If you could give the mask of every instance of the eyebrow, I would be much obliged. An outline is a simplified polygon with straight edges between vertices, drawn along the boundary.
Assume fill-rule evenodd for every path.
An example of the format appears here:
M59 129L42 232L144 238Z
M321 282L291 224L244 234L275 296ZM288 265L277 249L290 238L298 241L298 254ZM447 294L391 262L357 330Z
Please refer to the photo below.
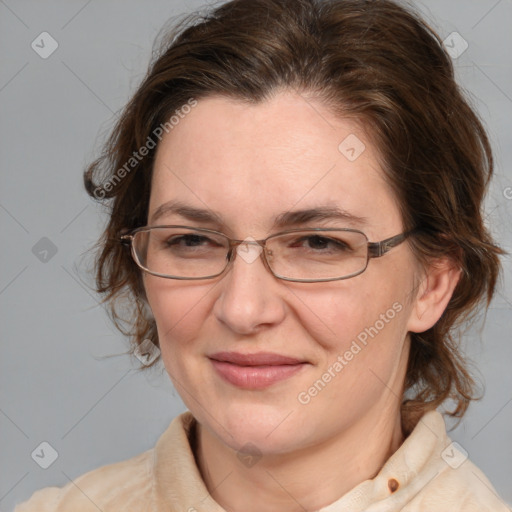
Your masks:
M273 229L277 229L287 228L317 221L338 220L355 225L362 226L367 224L367 218L352 214L334 205L322 205L312 208L282 212L274 218ZM185 204L178 200L172 200L161 205L156 209L151 217L151 223L154 224L156 220L168 215L178 215L190 221L202 222L224 226L224 222L221 215L209 209L204 209L198 208Z

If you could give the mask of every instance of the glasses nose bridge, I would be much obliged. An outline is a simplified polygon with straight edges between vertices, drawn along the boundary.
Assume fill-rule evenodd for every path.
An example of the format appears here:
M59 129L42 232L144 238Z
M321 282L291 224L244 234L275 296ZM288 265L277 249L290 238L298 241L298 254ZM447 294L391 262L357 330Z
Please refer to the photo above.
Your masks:
M229 241L229 245L227 266L233 264L237 254L238 247L244 244L249 245L262 247L262 250L258 257L263 259L264 265L269 272L274 275L271 269L267 259L267 247L266 247L268 238L264 239L253 239L251 236L243 240L235 239L231 239L227 237Z
M256 240L251 238L253 237L249 237L243 240L236 239L232 239L228 238L229 242L229 247L231 251L234 247L235 249L244 243L248 245L257 245L265 249L268 238Z

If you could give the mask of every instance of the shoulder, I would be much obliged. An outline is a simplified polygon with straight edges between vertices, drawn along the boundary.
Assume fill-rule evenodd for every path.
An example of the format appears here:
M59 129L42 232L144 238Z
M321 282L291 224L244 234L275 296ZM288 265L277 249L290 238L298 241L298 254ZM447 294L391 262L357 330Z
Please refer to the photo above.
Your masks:
M150 510L151 498L152 486L153 448L127 460L103 466L88 472L69 482L64 487L49 487L38 490L26 501L18 505L13 512L58 512L62 511L85 512L103 510Z
M511 510L499 496L492 484L478 467L467 458L459 467L446 467L437 474L433 479L418 495L418 504L421 504L421 510L455 511L466 512L507 512Z
M181 489L189 489L191 480L196 482L195 488L201 485L200 476L197 471L188 438L195 421L190 412L186 411L173 419L171 423L158 440L155 447L127 460L103 466L93 470L69 482L64 487L48 487L37 491L26 501L18 505L13 512L96 512L100 511L117 512L133 511L142 512L159 512L169 510L169 501L174 502Z
M484 474L469 458L464 448L448 437L443 416L437 411L430 411L422 417L409 437L385 466L387 475L402 481L405 486L390 499L406 506L402 509L411 512L434 510L438 512L510 512L510 508L499 496L491 483Z

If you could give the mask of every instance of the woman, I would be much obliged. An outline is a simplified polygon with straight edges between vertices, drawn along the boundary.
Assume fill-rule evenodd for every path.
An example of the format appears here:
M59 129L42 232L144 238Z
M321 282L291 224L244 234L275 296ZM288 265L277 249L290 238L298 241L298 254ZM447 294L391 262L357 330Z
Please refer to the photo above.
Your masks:
M65 487L41 489L16 510L289 511L507 511L486 477L447 436L440 406L451 398L451 416L462 417L474 396L473 383L452 336L457 325L485 300L491 300L499 270L499 250L482 224L481 205L492 171L492 155L485 131L455 84L451 62L436 35L414 14L388 0L233 0L172 34L121 117L101 157L84 174L88 193L112 206L97 261L98 290L110 304L115 321L131 321L134 352L154 365L160 356L173 383L189 410L174 420L153 449L134 458L89 472Z

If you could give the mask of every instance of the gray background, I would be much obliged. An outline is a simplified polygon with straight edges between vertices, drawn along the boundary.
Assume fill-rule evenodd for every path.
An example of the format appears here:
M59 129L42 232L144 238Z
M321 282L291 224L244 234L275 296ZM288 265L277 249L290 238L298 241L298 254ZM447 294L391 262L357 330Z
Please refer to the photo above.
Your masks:
M145 2L130 0L50 1L0 0L0 212L1 234L0 298L2 328L0 370L0 462L0 511L8 511L38 488L53 485L61 486L89 470L133 456L152 447L172 418L185 409L162 366L145 374L137 372L138 362L125 355L103 358L111 354L123 354L128 344L112 325L88 285L87 260L82 256L98 237L106 216L82 191L82 168L95 154L106 131L112 126L114 113L124 105L145 73L155 35L168 18L195 10L204 1L153 0ZM443 39L456 30L469 44L468 50L454 61L458 75L489 130L496 154L497 172L487 204L489 225L504 248L511 250L512 198L512 65L512 0L425 0L419 5ZM465 337L468 353L476 361L486 386L485 398L474 405L458 428L451 433L507 501L512 503L512 345L510 341L512 298L512 266L508 257L500 290L488 313L486 326L473 329ZM30 46L42 31L48 31L60 46L51 56L44 60ZM46 470L35 463L30 454L45 440L58 452L58 459Z

